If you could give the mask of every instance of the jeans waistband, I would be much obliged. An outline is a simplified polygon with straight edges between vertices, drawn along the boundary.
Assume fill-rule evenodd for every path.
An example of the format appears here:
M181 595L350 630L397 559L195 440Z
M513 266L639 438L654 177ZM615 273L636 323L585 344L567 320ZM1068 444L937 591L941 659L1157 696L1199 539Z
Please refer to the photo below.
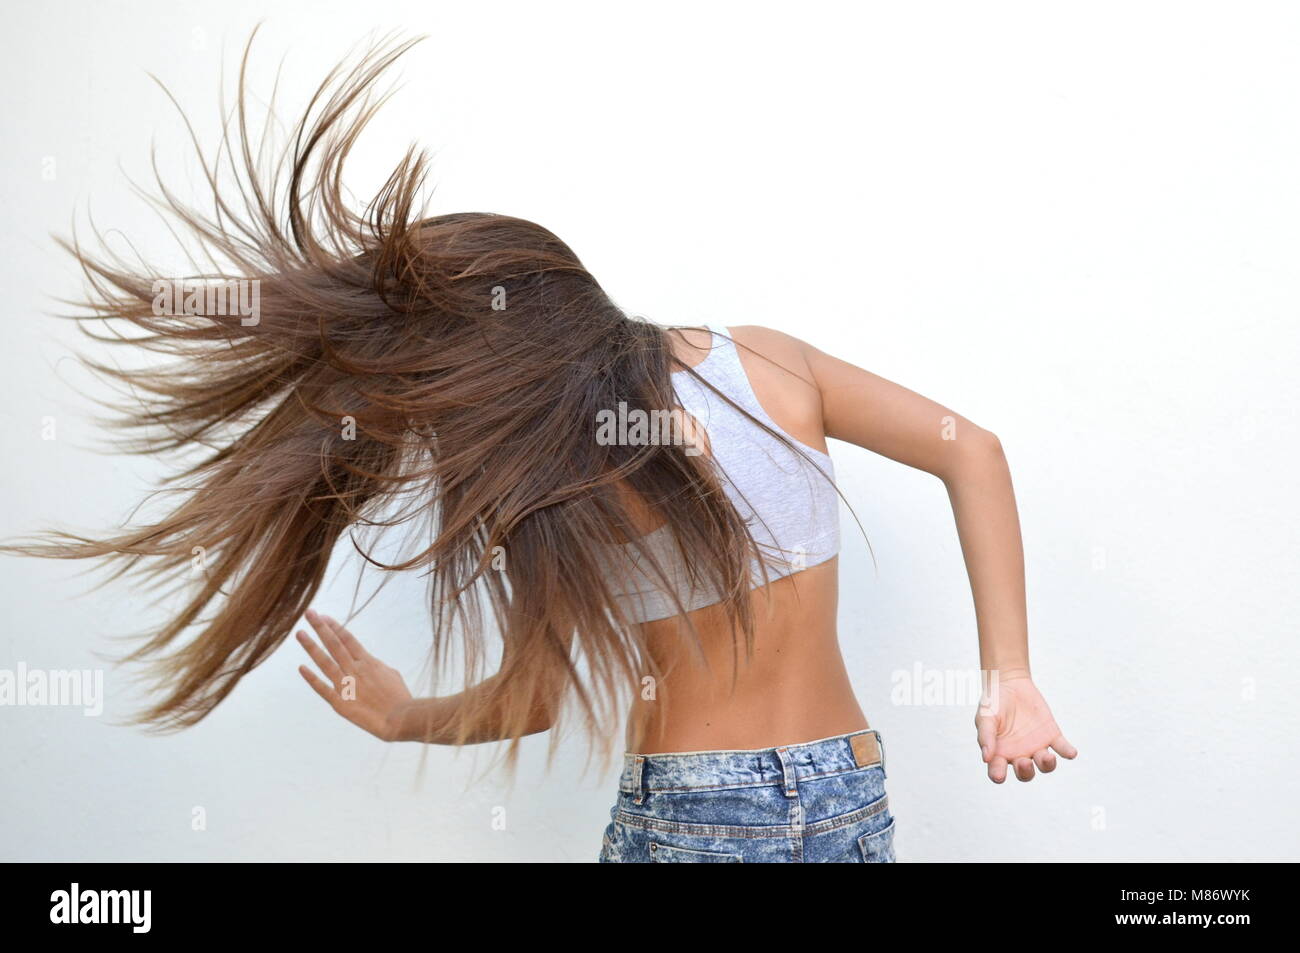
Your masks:
M809 742L763 749L644 754L626 753L618 790L639 799L645 794L740 788L770 785L783 787L787 794L794 795L797 782L878 766L885 771L884 743L877 729L868 728L846 734Z

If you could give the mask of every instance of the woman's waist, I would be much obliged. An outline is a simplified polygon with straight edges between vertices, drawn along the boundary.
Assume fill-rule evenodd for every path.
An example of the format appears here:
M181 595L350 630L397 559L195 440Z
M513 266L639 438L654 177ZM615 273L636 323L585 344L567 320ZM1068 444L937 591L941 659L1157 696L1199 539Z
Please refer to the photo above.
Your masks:
M706 644L702 658L679 636L677 645L664 652L653 642L650 647L657 671L641 679L629 717L629 748L635 752L763 748L837 735L867 727L839 647L832 620L823 625L781 635L759 628L750 654L739 640Z
M713 751L771 751L784 746L803 745L819 738L835 738L866 730L870 726L856 698L850 693L840 697L826 697L817 702L791 706L772 698L765 706L761 701L675 710L649 709L644 705L634 706L628 720L627 754L648 757L663 755L707 754Z
M884 746L879 731L866 726L864 718L862 728L827 737L770 747L755 748L626 753L620 779L620 792L637 796L698 791L716 791L764 786L790 788L799 784L875 767L884 771Z

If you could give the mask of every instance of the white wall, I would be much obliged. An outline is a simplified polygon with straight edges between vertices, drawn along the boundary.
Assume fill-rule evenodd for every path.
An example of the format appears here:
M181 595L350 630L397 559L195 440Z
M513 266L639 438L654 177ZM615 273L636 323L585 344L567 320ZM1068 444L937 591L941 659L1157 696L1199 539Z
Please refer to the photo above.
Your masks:
M986 781L967 707L891 705L892 672L976 666L973 614L946 498L937 480L847 446L832 451L880 562L846 521L841 622L845 651L868 715L885 736L901 860L1300 859L1294 811L1300 792L1289 736L1296 725L1297 307L1300 284L1300 10L1287 3L492 4L372 3L44 3L5 9L10 48L0 60L0 274L5 345L0 349L2 537L45 526L115 526L162 472L153 462L94 454L93 382L67 355L92 345L40 312L79 284L47 236L86 213L150 251L168 248L159 223L125 190L123 172L146 179L149 137L177 187L198 189L179 124L145 70L168 83L211 143L219 77L256 21L266 16L253 81L265 93L281 53L290 52L281 104L290 117L333 61L374 28L431 34L402 67L405 83L359 151L352 187L368 193L411 138L438 149L436 210L498 210L538 220L565 237L623 306L661 321L770 324L944 402L1000 434L1013 464L1027 545L1034 672L1081 759L1027 785ZM571 738L546 776L544 742L530 741L517 785L470 784L473 755L434 750L420 786L415 747L384 747L331 714L299 681L299 649L290 642L196 730L163 740L112 725L139 700L121 673L109 670L104 717L49 707L0 708L0 860L391 859L592 860L613 794L613 774L582 774L583 746ZM81 566L0 560L0 667L87 668L120 636L156 626L164 612L118 584L88 595ZM420 583L398 579L354 626L379 653L417 673L427 624ZM353 589L341 575L320 607L344 615ZM193 807L206 809L207 830L190 830ZM53 416L58 439L42 440L42 419ZM492 830L493 808L506 808L506 830Z

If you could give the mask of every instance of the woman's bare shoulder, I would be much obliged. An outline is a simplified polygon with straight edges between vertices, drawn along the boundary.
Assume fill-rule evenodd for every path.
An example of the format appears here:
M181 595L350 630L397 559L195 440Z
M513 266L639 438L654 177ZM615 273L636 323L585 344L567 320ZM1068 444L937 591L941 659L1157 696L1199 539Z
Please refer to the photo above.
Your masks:
M820 392L810 370L806 355L806 345L792 335L763 326L743 325L730 327L726 330L737 346L737 352L755 395L766 412L788 433L800 441L823 452L826 448Z
M732 339L740 348L742 354L747 351L793 372L801 374L807 370L806 345L803 341L785 332L764 326L752 325L738 325L727 328Z

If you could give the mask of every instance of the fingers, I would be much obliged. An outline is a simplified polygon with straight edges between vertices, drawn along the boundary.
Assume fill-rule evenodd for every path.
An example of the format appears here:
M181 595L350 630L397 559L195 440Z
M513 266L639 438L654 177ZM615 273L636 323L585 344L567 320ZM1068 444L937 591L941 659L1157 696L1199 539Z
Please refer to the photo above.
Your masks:
M313 610L309 610L323 622L338 639L353 661L358 661L369 657L369 653L353 634L333 617L326 615L321 615Z
M295 634L299 642L324 675L337 687L342 679L343 672L330 656L308 636L306 632L300 630Z
M306 613L306 618L313 627L324 645L340 668L346 671L352 671L356 660L344 643L340 635L342 628L336 621L309 608Z
M977 734L977 740L980 747L983 761L988 764L995 750L996 738L996 719L991 716L980 716L976 718Z
M305 665L301 665L298 670L311 687L337 712L339 712L339 700L336 692L318 676Z
M330 621L334 626L343 644L352 657L357 660L367 658L369 654L364 647L349 630L340 625L337 621L330 618Z
M1055 740L1050 743L1050 747L1063 757L1067 759L1074 759L1078 753L1077 749L1062 735L1057 736Z
M991 759L986 755L985 759L988 764L988 775L991 781L1000 784L1005 781L1009 766L1019 781L1026 782L1033 780L1037 772L1050 773L1057 768L1056 755L1069 759L1076 757L1078 752L1061 734L1049 745L1034 752L1032 757L1023 755L1013 756L1010 760L1003 754L995 754ZM985 725L977 717L977 724L982 750L985 743Z
M1023 756L1013 758L1010 765L1019 781L1026 782L1033 780L1037 772L1049 773L1055 770L1057 766L1056 755L1047 746L1033 753L1032 758ZM1000 784L1005 780L1008 766L1008 759L1002 755L996 755L989 763L988 773L990 780ZM1078 752L1062 738L1057 739L1064 743L1065 750L1058 746L1055 742L1050 746L1065 757L1073 757ZM1072 753L1065 754L1066 749Z
M1007 761L1002 755L996 755L989 761L988 774L989 778L995 783L1000 784L1005 781L1007 772Z
M1048 748L1043 748L1033 754L1033 764L1041 773L1049 773L1055 770L1057 764L1055 756Z

